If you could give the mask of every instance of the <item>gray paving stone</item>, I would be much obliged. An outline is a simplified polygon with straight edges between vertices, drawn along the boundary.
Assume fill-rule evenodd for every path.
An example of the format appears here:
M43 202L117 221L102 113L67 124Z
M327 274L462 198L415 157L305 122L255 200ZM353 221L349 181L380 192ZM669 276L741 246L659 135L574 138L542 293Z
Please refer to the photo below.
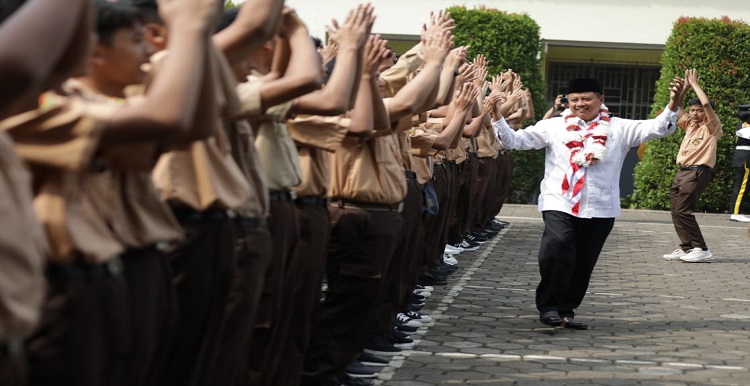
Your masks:
M750 385L750 256L747 224L729 222L727 215L695 214L716 260L708 265L665 261L660 256L675 249L678 242L668 212L624 210L604 247L585 300L575 318L591 324L592 330L580 331L546 328L539 323L534 303L534 290L538 282L537 249L543 226L536 207L527 205L505 205L499 217L512 224L477 251L457 256L461 269L452 275L447 286L436 288L423 310L428 313L439 310L439 317L434 324L419 331L418 353L406 354L398 367L385 370L389 377L375 381L381 386L418 386L455 384L478 385L692 385Z

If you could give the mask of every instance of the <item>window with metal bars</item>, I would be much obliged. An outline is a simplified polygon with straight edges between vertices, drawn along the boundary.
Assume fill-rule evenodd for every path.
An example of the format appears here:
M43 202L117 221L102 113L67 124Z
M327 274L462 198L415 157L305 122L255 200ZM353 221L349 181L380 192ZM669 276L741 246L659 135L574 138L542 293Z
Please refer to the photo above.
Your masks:
M629 65L551 62L548 66L546 79L547 89L547 100L552 104L557 95L565 93L569 80L576 78L593 78L599 81L603 89L606 99L605 103L614 116L631 119L647 119L653 100L656 83L660 75L660 68L656 66L649 66Z

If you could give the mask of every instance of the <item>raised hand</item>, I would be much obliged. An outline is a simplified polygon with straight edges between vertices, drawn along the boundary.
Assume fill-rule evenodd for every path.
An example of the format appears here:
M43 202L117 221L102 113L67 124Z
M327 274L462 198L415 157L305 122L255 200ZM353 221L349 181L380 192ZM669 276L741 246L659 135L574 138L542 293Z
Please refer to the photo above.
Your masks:
M423 24L422 29L421 35L423 38L427 35L436 32L436 31L451 30L455 27L455 23L451 16L449 12L444 13L441 9L437 14L431 11L429 24Z
M441 65L446 57L453 43L453 39L449 30L441 30L425 36L423 40L423 49L420 55L424 63L433 63Z
M338 54L338 50L339 46L335 41L329 40L327 45L321 48L319 52L321 56L323 64L327 63L334 58Z
M350 10L343 24L341 26L336 19L332 19L332 26L325 26L331 40L337 43L341 48L350 47L362 48L365 44L375 18L373 14L374 8L369 4L364 5L359 5L356 9Z
M446 58L445 62L445 66L451 68L455 70L460 68L466 61L466 57L468 48L468 46L460 46L462 47L457 47L451 50Z
M487 59L483 54L479 54L474 58L473 63L476 66L482 67L486 68L487 67L489 63Z
M453 102L457 110L462 111L466 111L471 107L473 103L476 99L479 94L479 91L476 86L472 83L462 83L459 87L455 94Z
M363 65L362 67L363 71L374 75L377 71L379 66L389 53L387 46L388 41L380 38L380 35L371 35L366 42L363 59Z
M675 77L669 86L670 95L670 99L668 103L668 109L674 112L678 111L682 104L687 86L685 80L679 77Z

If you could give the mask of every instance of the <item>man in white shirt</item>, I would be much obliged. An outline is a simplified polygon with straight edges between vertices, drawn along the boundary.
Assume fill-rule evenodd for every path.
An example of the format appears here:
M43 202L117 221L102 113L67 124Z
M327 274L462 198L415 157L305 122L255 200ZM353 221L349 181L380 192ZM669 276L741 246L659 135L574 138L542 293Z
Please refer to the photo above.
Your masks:
M614 218L620 214L619 180L623 162L630 148L635 147L646 141L667 136L675 131L676 116L683 99L683 79L677 77L670 85L670 100L666 109L653 120L628 120L609 116L600 84L595 79L574 79L569 84L568 92L569 108L564 111L562 116L540 121L534 125L517 131L511 129L502 116L498 105L492 110L493 126L504 147L517 150L546 149L544 178L541 183L538 207L543 216L545 227L539 251L539 262L541 281L536 290L536 305L540 313L540 321L545 324L575 329L587 329L588 325L574 320L574 311L582 302L601 249L614 224Z

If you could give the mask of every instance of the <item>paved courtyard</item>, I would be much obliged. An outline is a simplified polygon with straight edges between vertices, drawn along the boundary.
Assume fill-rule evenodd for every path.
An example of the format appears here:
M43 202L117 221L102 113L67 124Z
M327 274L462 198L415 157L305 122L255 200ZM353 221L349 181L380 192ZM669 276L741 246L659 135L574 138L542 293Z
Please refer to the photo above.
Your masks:
M534 290L538 281L537 252L543 224L535 206L506 204L499 217L511 225L477 251L457 256L461 269L450 278L447 286L437 287L424 308L436 321L422 327L414 337L418 344L413 350L393 359L375 383L388 386L476 385L750 385L750 242L747 225L728 221L728 215L698 214L698 219L710 248L717 258L713 263L693 264L665 260L660 256L675 249L678 243L668 212L626 210L617 221L601 255L584 303L577 311L577 319L588 323L592 328L585 331L548 328L538 322L538 314L534 306Z

